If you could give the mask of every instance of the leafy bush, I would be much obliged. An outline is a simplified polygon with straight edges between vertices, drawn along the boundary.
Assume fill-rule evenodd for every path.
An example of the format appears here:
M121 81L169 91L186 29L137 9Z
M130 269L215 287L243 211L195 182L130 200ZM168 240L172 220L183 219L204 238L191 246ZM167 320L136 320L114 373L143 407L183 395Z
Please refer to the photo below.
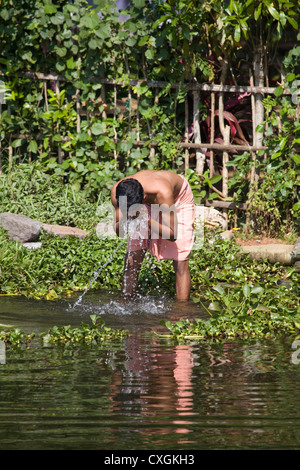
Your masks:
M249 212L252 222L252 230L256 233L264 233L270 236L280 236L292 230L299 231L300 209L299 185L300 151L300 116L293 95L283 95L284 88L281 86L276 89L276 95L267 97L264 101L266 112L266 119L260 127L261 132L265 132L265 142L267 150L258 152L258 160L254 162L251 155L246 152L241 155L236 155L227 165L236 169L229 181L229 189L238 201L248 200ZM295 73L290 73L286 79L286 87L296 92L293 84L298 83ZM251 188L248 176L252 169L254 164L257 176Z

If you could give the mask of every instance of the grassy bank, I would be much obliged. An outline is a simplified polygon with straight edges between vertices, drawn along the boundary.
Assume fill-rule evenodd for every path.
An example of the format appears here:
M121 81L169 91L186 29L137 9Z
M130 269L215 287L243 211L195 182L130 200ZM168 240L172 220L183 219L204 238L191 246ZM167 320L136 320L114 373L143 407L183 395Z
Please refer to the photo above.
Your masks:
M82 194L64 183L40 172L33 175L25 171L12 174L9 182L5 176L0 176L0 212L8 211L22 213L43 222L70 225L89 230L91 234L84 239L74 237L60 238L44 232L40 238L42 245L38 250L29 250L16 242L9 240L6 232L0 228L0 295L22 295L35 298L53 300L84 290L88 285L95 271L110 259L110 255L121 242L117 239L100 240L94 231L98 222L97 209L99 201L86 201ZM172 338L211 338L265 336L282 333L297 334L300 327L299 290L299 276L293 267L288 267L250 260L248 256L241 253L238 245L218 238L216 233L207 232L202 249L192 252L190 263L192 282L192 297L195 302L201 302L211 316L207 322L182 322L176 325L166 324ZM144 294L156 292L158 287L162 293L168 296L174 296L175 279L171 261L158 262L150 258L145 258L140 275L140 291ZM96 289L120 289L125 251L124 245L100 274L92 287Z

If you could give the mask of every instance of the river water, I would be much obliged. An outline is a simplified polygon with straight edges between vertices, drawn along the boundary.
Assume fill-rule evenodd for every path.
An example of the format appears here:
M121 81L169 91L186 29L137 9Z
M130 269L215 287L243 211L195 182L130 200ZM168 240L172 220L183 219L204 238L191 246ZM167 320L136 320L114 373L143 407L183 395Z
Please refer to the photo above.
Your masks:
M88 322L91 314L101 315L107 326L129 329L131 334L120 343L104 344L96 348L80 346L68 348L35 342L27 349L6 348L0 357L0 449L38 449L167 450L300 449L300 364L293 360L292 340L288 338L265 341L230 341L219 344L209 344L202 342L181 345L161 340L151 332L161 330L160 319L177 320L181 318L205 317L199 305L192 302L180 303L162 296L144 297L125 303L119 298L119 294L108 292L91 292L86 295L80 305L70 309L71 301L42 302L16 297L2 297L0 301L0 323L19 327L25 331L45 332L54 325L66 325L79 326L82 321Z

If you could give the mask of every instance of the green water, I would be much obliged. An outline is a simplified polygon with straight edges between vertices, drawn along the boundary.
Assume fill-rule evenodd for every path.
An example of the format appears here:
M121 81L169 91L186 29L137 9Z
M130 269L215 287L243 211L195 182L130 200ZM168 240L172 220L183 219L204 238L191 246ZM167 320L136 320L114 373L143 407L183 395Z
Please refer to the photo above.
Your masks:
M28 349L7 349L2 353L0 367L0 449L71 449L134 450L300 449L300 365L292 362L292 339L286 338L271 341L234 341L216 345L198 343L179 345L163 342L149 332L153 329L159 329L161 318L169 320L203 315L198 305L177 303L163 298L141 298L135 302L123 304L114 293L93 293L87 295L83 303L75 309L69 308L68 302L42 302L16 298L2 298L0 306L0 323L9 323L29 331L45 331L53 325L78 325L92 314L102 315L107 325L129 329L132 334L121 343L108 344L95 348L88 347L66 348L55 346L46 347L37 341Z

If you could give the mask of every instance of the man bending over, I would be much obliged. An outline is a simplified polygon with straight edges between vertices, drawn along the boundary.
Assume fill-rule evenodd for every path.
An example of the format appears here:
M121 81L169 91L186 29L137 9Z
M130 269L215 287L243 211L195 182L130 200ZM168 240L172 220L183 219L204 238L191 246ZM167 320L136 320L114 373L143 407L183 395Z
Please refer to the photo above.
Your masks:
M146 251L159 260L166 259L172 259L176 277L176 292L177 300L189 300L191 282L189 267L189 259L194 239L194 207L192 191L186 179L182 176L169 171L163 171L143 170L129 177L124 178L114 185L111 192L111 200L115 210L115 231L119 237L124 229L123 224L132 221L142 225L143 212L147 213L147 228L137 235L130 234L127 247L127 253L125 258L123 278L122 291L125 295L132 295L136 292L140 268Z

